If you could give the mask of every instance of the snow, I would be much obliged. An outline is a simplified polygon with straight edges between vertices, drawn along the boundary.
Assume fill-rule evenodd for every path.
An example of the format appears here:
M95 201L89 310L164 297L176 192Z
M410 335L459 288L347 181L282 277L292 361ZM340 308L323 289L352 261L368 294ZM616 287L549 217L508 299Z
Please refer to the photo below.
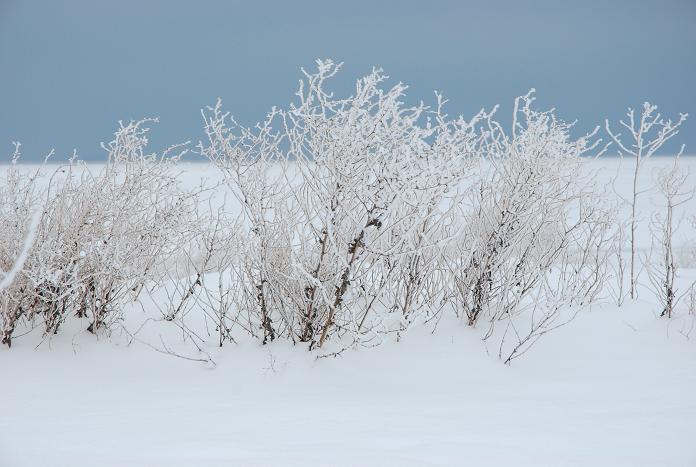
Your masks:
M345 352L342 358L315 360L302 349L279 343L263 348L253 345L229 346L214 354L218 366L214 368L162 355L140 345L123 348L81 334L74 339L59 339L37 350L21 341L10 351L0 351L0 366L3 370L0 427L1 465L14 466L99 466L338 465L591 465L600 466L694 465L696 454L693 443L696 425L696 347L651 313L629 306L622 310L606 309L580 315L572 324L540 341L532 353L509 368L487 354L462 323L450 320L434 335L421 328L399 343L387 343L378 348Z
M432 325L413 328L398 342L389 337L380 347L348 350L336 358L315 359L316 355L282 341L265 346L245 341L209 349L215 365L163 355L118 333L108 339L95 337L73 320L59 335L41 344L38 333L16 339L12 349L0 348L0 466L286 466L442 466L447 465L586 466L696 466L696 330L688 334L695 318L682 309L672 321L657 317L659 310L650 293L641 289L640 299L618 308L608 303L579 314L573 322L545 336L523 357L506 366L497 358L497 349L484 347L479 335L454 317L444 317L433 334ZM173 326L147 335L150 343L167 342L175 351L191 356ZM193 186L208 168L185 166ZM597 162L603 177L613 173L616 160ZM629 166L618 179L617 191L627 188ZM142 311L133 310L128 314L133 327L144 318ZM696 278L696 269L682 271L682 285ZM687 245L693 233L685 228L681 231L681 245ZM643 219L642 246L650 245ZM662 165L668 162L656 158L651 164Z

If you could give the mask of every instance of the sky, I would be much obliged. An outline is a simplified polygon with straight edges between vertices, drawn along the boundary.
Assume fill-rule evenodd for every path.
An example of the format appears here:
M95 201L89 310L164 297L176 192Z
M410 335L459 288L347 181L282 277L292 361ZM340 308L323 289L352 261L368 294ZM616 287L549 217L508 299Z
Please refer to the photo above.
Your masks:
M69 156L75 148L84 160L104 160L100 142L110 140L118 121L158 116L161 122L152 131L152 149L203 137L200 109L219 98L241 123L254 124L274 105L285 106L293 100L302 66L311 68L316 58L331 58L346 65L332 86L337 94L349 95L355 80L380 65L393 80L409 84L409 100L433 102L433 90L441 90L449 100L449 114L471 116L481 108L501 104L502 119L507 122L514 97L536 87L539 107L554 107L565 121L578 120L577 131L588 131L608 118L616 121L629 106L637 107L647 100L658 105L665 115L676 117L680 111L692 114L677 139L687 145L687 152L696 153L696 0L618 0L364 1L319 1L45 0L0 0L0 149L0 162L10 158L13 141L22 141L25 161L36 161L54 147L57 159Z

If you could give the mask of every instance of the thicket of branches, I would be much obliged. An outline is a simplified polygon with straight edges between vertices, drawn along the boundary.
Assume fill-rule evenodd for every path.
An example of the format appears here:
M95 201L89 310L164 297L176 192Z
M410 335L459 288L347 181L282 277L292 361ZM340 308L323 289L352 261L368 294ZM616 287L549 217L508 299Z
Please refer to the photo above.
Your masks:
M23 173L18 165L19 147L4 179L0 213L0 263L5 270L20 256L22 263L10 283L0 291L2 324L1 343L9 345L18 330L40 328L45 335L57 333L65 320L72 317L85 318L88 323L87 330L96 333L109 328L121 319L124 304L137 298L146 287L151 289L164 274L167 261L178 247L190 234L192 214L196 208L195 194L178 190L174 164L179 155L169 155L176 147L161 156L146 155L143 151L147 143L147 131L142 121L120 126L113 141L104 146L108 153L108 163L95 172L75 159L45 175L47 182L42 186L39 176L44 167L31 174ZM30 247L24 252L23 238L30 238Z
M515 100L512 123L498 121L496 107L468 119L447 116L444 97L437 95L433 106L404 104L406 85L390 85L380 68L358 80L350 97L335 97L326 88L341 66L331 61L317 61L317 71L304 72L295 103L284 109L273 109L265 120L250 128L239 124L218 104L202 111L206 138L196 150L222 172L225 182L206 191L226 200L219 209L203 201L204 190L183 190L176 173L181 144L159 154L145 155L148 120L122 125L107 146L108 164L94 171L74 159L47 178L44 167L35 173L23 173L18 166L19 147L0 187L0 211L0 316L2 342L9 345L17 335L39 327L45 335L55 334L66 319L82 319L91 333L110 329L123 318L125 304L141 300L143 294L164 294L158 305L162 321L175 323L201 348L208 339L187 324L196 312L213 325L217 346L247 333L264 345L279 338L330 354L354 345L375 345L392 333L398 338L414 323L437 322L446 314L458 316L496 346L506 363L525 353L534 342L604 296L603 287L617 271L608 267L621 249L616 236L623 233L615 204L594 181L586 163L603 150L596 130L579 138L572 136L572 126L558 119L553 112L536 110L533 91ZM683 182L673 170L660 178L668 209L662 237L666 272L651 274L666 302L666 314L671 316L674 277L671 265L672 208L684 199ZM680 122L663 126L656 143L642 142L633 153L620 142L620 135L609 133L622 149L636 156L636 168L679 129ZM631 249L630 291L635 292L635 248ZM633 239L636 224L634 191L630 232ZM645 106L648 120L655 108Z

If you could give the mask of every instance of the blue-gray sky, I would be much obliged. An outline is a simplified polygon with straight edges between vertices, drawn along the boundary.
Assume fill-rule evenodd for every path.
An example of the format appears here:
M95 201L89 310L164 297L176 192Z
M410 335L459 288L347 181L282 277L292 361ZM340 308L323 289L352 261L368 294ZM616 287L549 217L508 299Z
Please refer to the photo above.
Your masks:
M60 0L0 0L0 145L9 156L13 139L24 143L25 160L35 160L54 146L61 157L76 147L84 160L104 157L97 143L109 140L118 120L158 115L162 121L153 131L155 145L201 138L200 108L222 97L226 106L245 124L259 120L272 105L285 105L294 98L300 66L311 66L315 58L332 58L346 64L333 89L347 94L354 79L370 71L373 65L382 66L391 77L411 85L410 97L429 101L434 89L442 90L450 100L449 113L468 115L497 103L509 104L514 97L535 86L540 106L554 106L565 120L579 119L579 129L587 129L609 117L616 120L627 106L638 106L645 100L653 101L669 116L681 111L693 114L679 138L693 154L696 147L696 0L462 1L302 1Z

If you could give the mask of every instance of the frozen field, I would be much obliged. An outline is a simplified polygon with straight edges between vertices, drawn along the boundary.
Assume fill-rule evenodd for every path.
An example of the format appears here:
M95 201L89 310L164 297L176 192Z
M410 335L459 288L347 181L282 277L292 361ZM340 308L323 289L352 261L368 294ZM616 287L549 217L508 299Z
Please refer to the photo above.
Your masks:
M73 323L52 340L40 344L39 334L18 338L11 349L0 348L0 466L323 466L513 465L518 466L696 466L696 332L693 319L683 307L671 321L658 318L659 308L649 291L643 289L637 302L628 300L620 309L607 302L581 314L573 322L541 339L528 354L506 367L463 321L444 317L434 334L431 326L412 329L400 342L388 341L376 348L349 350L337 358L315 359L315 355L281 341L265 346L245 342L207 349L217 365L166 356L118 334L99 340ZM685 222L677 237L682 253L681 290L696 279L696 267L689 253L696 235ZM167 343L171 349L192 356L173 326L169 333L147 335L153 344ZM202 165L182 165L187 184L195 185L203 177L215 179L216 173ZM593 163L602 182L609 186L619 161L611 159ZM616 190L626 194L630 188L630 160L617 175ZM639 244L644 249L650 246L647 209L642 221ZM650 171L672 162L667 158L654 158L643 174L644 183L650 182ZM127 325L137 327L143 319L142 309L129 312ZM650 192L643 195L646 208L659 203ZM681 212L696 215L695 200ZM696 168L696 157L681 161Z

